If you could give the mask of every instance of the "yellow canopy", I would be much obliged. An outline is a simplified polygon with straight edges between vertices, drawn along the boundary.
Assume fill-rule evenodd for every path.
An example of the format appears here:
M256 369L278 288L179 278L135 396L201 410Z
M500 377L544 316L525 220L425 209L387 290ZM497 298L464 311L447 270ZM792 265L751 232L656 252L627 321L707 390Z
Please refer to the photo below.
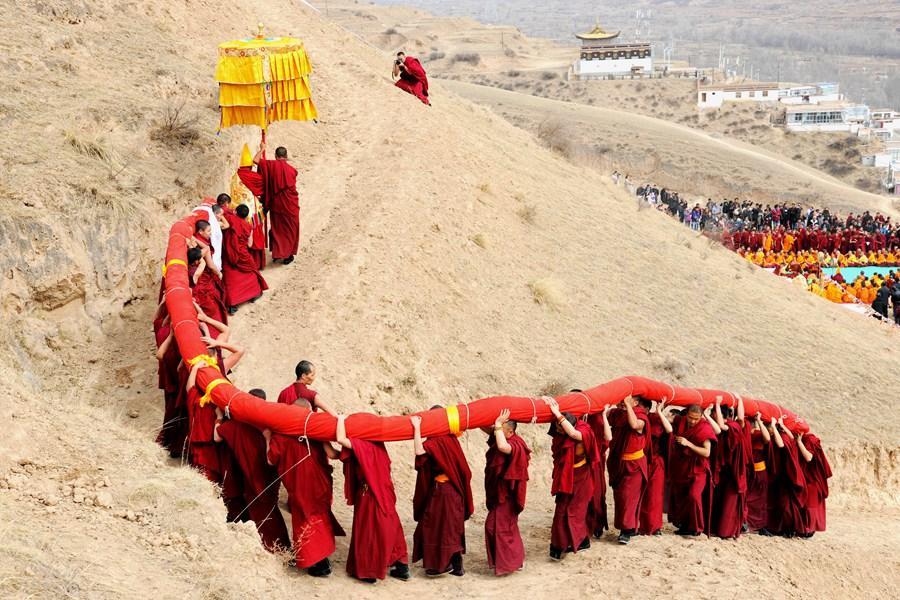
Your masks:
M605 31L598 23L590 32L584 33L579 33L575 34L578 39L595 41L596 40L603 40L612 39L618 36L622 31L610 32Z
M302 41L292 37L265 38L261 34L254 38L229 41L219 45L219 58L214 76L219 84L219 104L221 112L220 129L236 125L248 125L257 126L265 130L269 124L281 120L313 120L317 118L317 111L312 99L309 83L309 75L312 69Z

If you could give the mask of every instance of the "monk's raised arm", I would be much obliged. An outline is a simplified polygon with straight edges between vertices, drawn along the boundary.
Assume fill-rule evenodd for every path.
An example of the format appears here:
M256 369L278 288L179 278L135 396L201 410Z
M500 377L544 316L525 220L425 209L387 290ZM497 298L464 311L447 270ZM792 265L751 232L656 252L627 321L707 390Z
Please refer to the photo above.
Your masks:
M763 422L761 417L761 413L757 412L755 420L760 430L763 439L766 444L771 443L771 436L767 428Z
M805 446L803 442L803 435L801 432L797 437L797 445L799 450L806 462L811 462L813 459L813 455Z
M727 427L725 423L721 408L721 405L723 400L723 396L717 396L715 400L715 422L719 425L720 431L726 429Z
M610 424L608 420L608 412L612 409L612 405L606 405L603 410L602 415L603 430L604 436L605 441L610 442L612 439L612 433Z
M774 438L776 445L780 448L784 448L784 442L781 436L777 426L776 421L774 417L772 417L770 423L769 431Z
M712 407L708 407L704 412L703 410L703 415L714 431L716 435L721 434L723 429L719 426L719 424L711 417Z
M426 454L421 434L420 428L422 420L420 416L414 415L410 417L410 419L413 429L413 433L414 451L416 456L422 456Z
M666 403L666 399L664 396L657 406L657 412L660 418L662 426L667 433L670 434L673 432L673 428L669 419L665 411L667 407L665 403Z
M173 340L174 330L170 330L168 335L159 347L156 354L157 360L162 360L171 344Z
M504 430L504 425L509 421L510 409L502 409L495 421L493 427L493 433L497 450L504 454L511 454L512 448L507 439Z
M634 430L638 432L642 432L644 427L644 421L637 419L634 411L635 399L631 396L629 396L624 399L624 403L627 413L628 425Z
M352 449L352 445L350 439L346 435L345 418L344 414L337 417L336 434L336 442L345 448Z

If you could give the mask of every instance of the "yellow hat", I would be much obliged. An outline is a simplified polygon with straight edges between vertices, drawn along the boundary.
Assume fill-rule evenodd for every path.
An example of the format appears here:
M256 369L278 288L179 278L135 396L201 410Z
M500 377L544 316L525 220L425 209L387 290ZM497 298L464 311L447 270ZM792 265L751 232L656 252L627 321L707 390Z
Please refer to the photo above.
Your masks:
M238 167L251 167L253 164L253 160L252 155L247 144L245 143L242 148L240 162Z

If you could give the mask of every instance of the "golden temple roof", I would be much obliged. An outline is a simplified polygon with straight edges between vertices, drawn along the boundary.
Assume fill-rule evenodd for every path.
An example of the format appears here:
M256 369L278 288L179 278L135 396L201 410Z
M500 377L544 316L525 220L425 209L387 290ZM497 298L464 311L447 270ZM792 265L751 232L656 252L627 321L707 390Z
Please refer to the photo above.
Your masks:
M586 33L576 33L575 35L578 39L587 40L608 40L617 37L622 31L608 32L603 29L598 22L591 31Z

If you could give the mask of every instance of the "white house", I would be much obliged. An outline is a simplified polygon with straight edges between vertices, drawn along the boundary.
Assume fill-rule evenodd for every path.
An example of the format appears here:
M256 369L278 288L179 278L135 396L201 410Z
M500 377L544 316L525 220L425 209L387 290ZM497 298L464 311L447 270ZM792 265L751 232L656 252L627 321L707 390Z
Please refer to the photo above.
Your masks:
M900 113L889 109L874 109L870 111L869 127L871 136L885 142L900 139Z
M720 108L724 102L746 102L796 104L817 104L825 102L835 102L844 99L839 91L837 83L823 83L812 85L797 86L768 82L746 81L742 82L721 82L699 83L697 90L697 103L699 108Z
M869 117L869 110L867 106L842 102L824 102L817 104L805 104L789 105L785 107L785 128L791 131L802 132L819 132L823 131L838 132L844 131L850 133L857 134Z
M825 102L838 102L844 99L839 90L839 83L819 83L814 85L797 86L782 88L778 90L778 96L779 102L786 104L817 104Z
M618 43L614 41L621 32L607 32L597 24L591 32L575 34L583 42L579 59L573 64L573 74L576 79L604 79L631 76L653 75L653 55L651 43Z

